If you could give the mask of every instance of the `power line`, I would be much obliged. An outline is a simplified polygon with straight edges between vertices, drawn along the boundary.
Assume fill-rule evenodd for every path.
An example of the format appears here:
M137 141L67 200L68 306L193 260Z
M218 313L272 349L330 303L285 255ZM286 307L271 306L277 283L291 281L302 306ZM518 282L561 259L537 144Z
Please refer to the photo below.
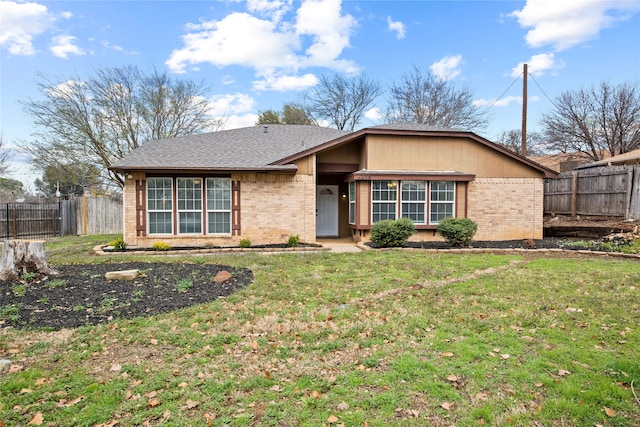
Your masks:
M508 88L497 98L494 101L488 108L487 106L486 112L487 112L492 108L494 107L497 102L501 100L504 96L513 86L523 75L523 73L520 73L520 75L514 79L514 80Z
M542 88L533 75L529 73L529 75L532 79L538 88L551 103L555 108L555 103L547 94Z

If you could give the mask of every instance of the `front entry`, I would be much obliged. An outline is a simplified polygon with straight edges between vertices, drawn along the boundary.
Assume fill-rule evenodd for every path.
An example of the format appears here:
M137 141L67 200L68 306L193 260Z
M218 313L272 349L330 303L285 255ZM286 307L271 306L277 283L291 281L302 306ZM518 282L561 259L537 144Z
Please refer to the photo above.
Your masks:
M337 185L318 185L316 193L316 235L327 237L338 237L339 233L338 219L339 215L338 211L339 205L339 190Z

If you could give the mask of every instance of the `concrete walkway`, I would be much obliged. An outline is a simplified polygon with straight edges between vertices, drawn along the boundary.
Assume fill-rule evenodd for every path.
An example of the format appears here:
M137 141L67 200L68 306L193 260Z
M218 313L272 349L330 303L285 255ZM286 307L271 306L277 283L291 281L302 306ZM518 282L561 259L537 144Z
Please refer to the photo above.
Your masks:
M332 252L341 253L356 252L360 252L364 249L362 246L355 243L349 239L319 239L318 243L322 244L323 247L328 248Z

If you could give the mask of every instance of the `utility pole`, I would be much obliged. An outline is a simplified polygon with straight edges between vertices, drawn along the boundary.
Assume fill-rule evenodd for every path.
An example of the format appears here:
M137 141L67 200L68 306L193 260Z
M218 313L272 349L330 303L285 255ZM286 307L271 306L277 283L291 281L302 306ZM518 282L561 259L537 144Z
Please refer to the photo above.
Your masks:
M527 125L527 86L528 68L528 64L525 63L523 66L523 89L522 112L522 122L521 151L521 155L526 157L527 153L526 127Z

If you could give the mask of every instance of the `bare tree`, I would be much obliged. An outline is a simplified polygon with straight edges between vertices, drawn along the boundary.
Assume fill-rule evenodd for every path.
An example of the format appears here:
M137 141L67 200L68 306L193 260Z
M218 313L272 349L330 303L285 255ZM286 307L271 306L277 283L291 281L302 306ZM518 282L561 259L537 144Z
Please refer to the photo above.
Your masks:
M77 76L56 82L42 76L39 86L45 98L37 100L28 100L23 103L25 111L32 116L36 129L33 141L21 144L46 166L61 166L80 163L100 167L104 179L123 186L122 177L106 169L113 163L148 140L180 136L211 130L221 123L209 116L209 105L205 95L208 89L204 84L187 81L178 81L156 71L146 76L134 66L119 68L102 68L86 81Z
M513 129L515 130L503 131L500 132L496 139L496 143L518 154L522 154L522 133L520 129ZM545 147L543 143L543 135L537 132L529 132L527 135L527 139L526 156L536 156L543 155L545 151Z
M541 121L549 149L562 152L583 152L594 160L602 160L607 154L616 155L628 152L640 148L640 89L637 83L623 83L615 87L605 81L591 88L564 92L555 99L553 111L543 114Z
M480 109L473 104L473 91L466 87L456 88L450 81L439 78L430 71L423 71L415 66L411 72L403 74L399 80L391 85L386 115L386 122L405 122L474 131L483 129L487 126L489 118L487 111Z
M9 158L11 154L11 149L7 147L5 142L4 137L1 133L0 136L0 175L4 175L12 171L9 162Z
M317 123L325 119L338 129L353 131L359 123L367 109L371 107L377 97L381 95L383 91L378 82L363 74L353 77L346 77L337 73L332 78L322 75L317 86L307 91L302 97L301 104L297 106L304 110L307 116Z

